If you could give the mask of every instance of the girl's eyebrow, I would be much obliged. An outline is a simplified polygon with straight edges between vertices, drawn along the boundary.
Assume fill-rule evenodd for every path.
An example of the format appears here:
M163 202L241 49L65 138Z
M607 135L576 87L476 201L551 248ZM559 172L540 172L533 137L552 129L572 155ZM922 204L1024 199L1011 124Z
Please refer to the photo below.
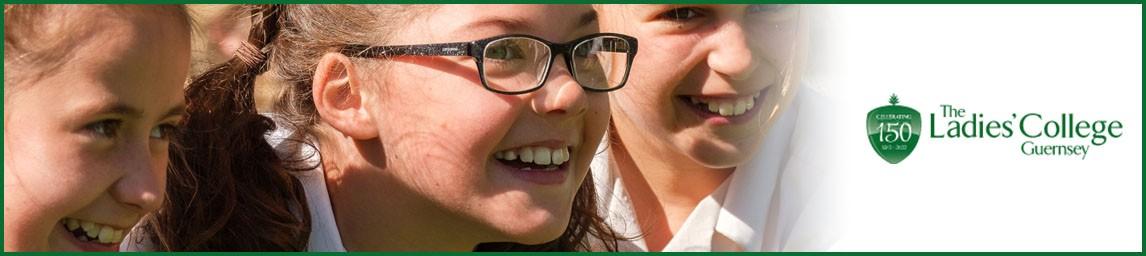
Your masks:
M586 13L581 15L576 24L575 28L579 28L588 25L592 24L597 21L598 17L596 11L590 11Z
M161 120L176 116L182 116L185 111L186 107L184 104L179 104L181 105L174 106L168 110L165 114L161 116L160 120Z
M534 31L530 22L519 17L500 17L495 16L472 22L460 28L473 29L489 26L488 27L502 28L511 31Z
M78 112L83 114L83 116L106 114L112 114L134 118L142 117L142 112L138 109L120 102L112 102L107 104L100 104L100 103L89 105L79 108Z
M112 114L135 119L143 117L143 111L121 102L113 102L106 104L96 103L78 108L79 116L88 116L108 114ZM186 105L180 104L171 108L162 115L159 120L167 119L167 118L175 116L181 116L185 111Z
M460 28L474 29L486 26L500 28L510 31L513 31L535 33L539 31L532 22L521 17L503 17L494 16L471 22ZM579 16L578 20L573 24L572 28L577 29L595 23L598 18L596 11L590 10Z

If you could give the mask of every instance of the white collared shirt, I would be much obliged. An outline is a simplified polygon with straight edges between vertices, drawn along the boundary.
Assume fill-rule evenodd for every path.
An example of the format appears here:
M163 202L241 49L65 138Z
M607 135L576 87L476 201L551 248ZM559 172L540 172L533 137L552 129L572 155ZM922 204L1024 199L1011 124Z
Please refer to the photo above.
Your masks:
M324 173L321 167L310 171L292 173L301 183L305 191L310 214L311 227L311 231L308 242L307 251L316 252L345 252L346 250L342 242L339 230L334 217L331 204L326 186Z
M814 126L823 122L800 119L800 109L816 108L806 106L817 93L802 89L790 109L781 114L765 138L761 151L744 165L740 166L712 193L700 201L662 251L803 251L826 250L834 237L825 228L831 226L830 199L825 190L829 185L823 160L812 158L817 153L814 146L823 144L816 136L814 127L805 130L803 123ZM618 246L620 251L649 251L641 235L642 231L620 174L604 148L600 148L591 166L601 213L612 228L624 237L636 238L630 241L620 241ZM799 122L801 129L796 129ZM600 144L605 147L607 142Z
M291 143L281 143L295 134L282 123L278 123L278 128L266 136L268 142L283 159L294 158L301 156L307 156L305 165L316 166L318 168L304 171L296 171L290 172L300 183L304 189L310 216L311 230L307 247L307 251L316 252L346 252L342 242L339 230L334 217L330 199L326 184L325 175L317 149L318 145L313 139L309 140L314 145L299 145ZM277 122L281 121L272 117Z

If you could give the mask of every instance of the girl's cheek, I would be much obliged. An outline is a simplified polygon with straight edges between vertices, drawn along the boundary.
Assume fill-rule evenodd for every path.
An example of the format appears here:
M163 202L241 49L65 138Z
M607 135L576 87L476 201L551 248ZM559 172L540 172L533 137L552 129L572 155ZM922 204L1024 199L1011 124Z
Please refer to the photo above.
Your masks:
M603 95L592 95L589 100L590 108L589 114L590 114L589 120L591 124L601 125L599 123L605 122L609 119L610 115L611 100L607 96Z

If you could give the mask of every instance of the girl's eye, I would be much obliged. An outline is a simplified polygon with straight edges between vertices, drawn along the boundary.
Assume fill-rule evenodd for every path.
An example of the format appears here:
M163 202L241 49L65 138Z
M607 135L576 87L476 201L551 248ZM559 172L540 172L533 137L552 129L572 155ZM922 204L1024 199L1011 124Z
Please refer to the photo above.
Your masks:
M118 136L119 131L122 124L122 120L103 120L90 124L83 128L88 131L94 135L99 137L106 138L114 138Z
M524 54L522 53L523 51L519 45L511 44L498 44L489 46L485 55L486 58L497 60L509 60L522 59Z
M164 124L153 128L150 132L150 137L153 139L166 140L170 140L171 137L177 132L177 128L173 125L168 124Z
M660 18L673 21L682 22L688 21L696 18L700 16L701 12L695 8L687 7L685 8L678 8L670 10L660 15L659 14Z

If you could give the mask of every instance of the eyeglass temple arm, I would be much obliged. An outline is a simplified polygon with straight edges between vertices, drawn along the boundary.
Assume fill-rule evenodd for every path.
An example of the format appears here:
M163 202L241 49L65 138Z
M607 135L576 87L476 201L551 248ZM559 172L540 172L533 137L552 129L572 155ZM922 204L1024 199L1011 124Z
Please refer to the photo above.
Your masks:
M435 44L413 45L383 46L355 45L348 45L341 50L341 53L349 56L370 58L377 57L400 56L470 56L470 43L462 42L456 43L447 43Z

